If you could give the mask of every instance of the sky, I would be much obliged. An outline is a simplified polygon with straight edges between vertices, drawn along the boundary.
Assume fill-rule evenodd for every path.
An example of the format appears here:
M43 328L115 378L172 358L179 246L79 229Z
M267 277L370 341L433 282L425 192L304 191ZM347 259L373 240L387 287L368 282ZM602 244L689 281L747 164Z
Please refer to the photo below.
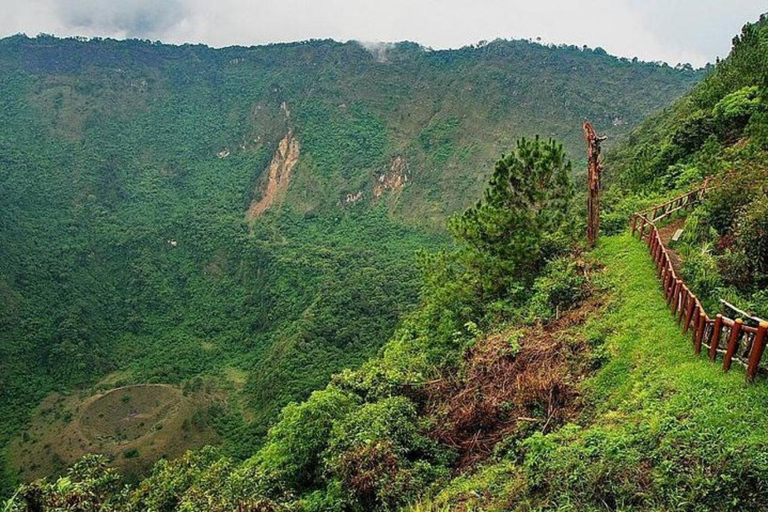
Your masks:
M768 7L765 0L601 0L360 0L0 0L0 37L20 33L32 36L42 33L66 36L137 38L174 43L204 43L211 46L250 45L321 38L375 42L414 41L433 48L455 48L497 38L538 39L546 43L561 43L602 47L611 54L649 61L664 61L671 64L686 63L701 66L727 55L733 38L745 22L756 20Z

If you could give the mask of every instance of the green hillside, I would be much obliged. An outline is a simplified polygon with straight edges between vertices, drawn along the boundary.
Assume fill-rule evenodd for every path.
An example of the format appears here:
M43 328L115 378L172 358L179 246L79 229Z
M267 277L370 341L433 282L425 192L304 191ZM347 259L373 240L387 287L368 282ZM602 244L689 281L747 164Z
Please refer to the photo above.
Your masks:
M766 110L767 18L745 27L731 54L685 97L641 126L607 154L602 239L594 250L584 248L583 202L573 182L573 166L565 147L550 138L521 138L481 176L486 188L470 208L450 217L447 234L434 231L433 248L418 253L418 303L411 308L394 299L405 312L389 340L365 363L336 373L325 387L283 408L261 444L243 461L225 448L209 447L157 463L148 477L128 487L108 459L90 454L61 476L20 486L6 510L197 511L302 511L658 510L767 510L768 448L765 376L750 386L736 367L727 373L694 352L666 305L647 246L626 233L631 212L707 180L716 186L687 218L679 252L685 277L709 305L726 293L741 306L761 308L766 267ZM289 261L328 262L333 250L313 256L310 249L348 242L347 229L367 244L385 239L369 235L384 226L404 231L418 247L425 230L401 202L420 187L415 169L405 188L379 203L329 216L312 198L301 201L288 186L278 214L259 216L252 228L243 227L245 240L277 257L292 249ZM318 308L314 304L290 325L296 354L325 345L305 341L313 329L332 324L334 332L349 332L329 309L323 322L311 323ZM270 168L277 175L310 173L300 162L291 168L292 136L302 137L298 123ZM280 340L267 345L288 362L291 346ZM290 246L294 239L306 240L308 223L318 245ZM377 146L367 129L357 127L368 151ZM275 371L274 352L254 364ZM206 389L201 383L186 388L190 397ZM339 294L351 304L361 304L363 297ZM333 286L313 297L332 298ZM307 283L297 270L293 286ZM453 141L432 133L425 140ZM397 176L404 167L399 159L392 172ZM132 399L123 399L118 408L129 409ZM368 244L375 258L383 252Z
M683 237L673 248L683 256L682 276L711 311L720 311L719 299L725 299L743 309L768 319L768 199L765 192L768 179L768 70L768 21L763 17L759 23L746 25L740 35L735 38L732 52L706 79L672 107L646 121L628 137L628 143L616 148L609 156L607 177L613 186L609 191L606 218L609 230L622 229L628 213L670 191L686 189L707 179L712 188L703 204L686 219Z
M282 406L326 384L331 374L366 361L392 334L400 317L417 303L421 283L415 251L446 246L445 219L478 198L495 160L521 136L537 133L562 139L571 155L582 154L579 121L588 117L618 142L643 118L674 101L702 77L702 72L618 59L597 50L568 47L552 48L520 41L499 41L453 51L431 51L406 42L374 56L357 44L326 41L216 50L202 46L173 46L141 41L89 40L15 36L0 40L0 381L0 437L7 482L61 471L71 460L44 441L79 425L79 408L98 393L123 385L154 383L206 389L206 405L198 414L199 436L215 431L229 456L251 455ZM269 206L249 223L246 212L260 204ZM293 152L285 161L276 158L282 143ZM94 450L85 440L72 453ZM33 422L36 434L21 434ZM47 460L36 460L41 444Z

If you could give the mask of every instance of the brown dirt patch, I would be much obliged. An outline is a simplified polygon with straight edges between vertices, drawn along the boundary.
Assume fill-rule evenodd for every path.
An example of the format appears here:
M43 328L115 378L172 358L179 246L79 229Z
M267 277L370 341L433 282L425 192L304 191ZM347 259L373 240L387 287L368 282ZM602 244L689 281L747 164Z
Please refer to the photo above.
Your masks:
M679 274L682 267L683 261L681 255L675 250L670 247L671 240L676 231L684 226L686 219L683 217L675 220L663 226L658 228L659 234L668 252L670 260L676 273Z
M433 438L457 450L460 456L457 468L464 468L488 457L497 443L506 438L533 430L548 431L574 417L577 412L578 382L591 371L590 348L577 329L597 310L603 308L600 296L592 295L589 299L557 320L545 326L511 330L491 336L481 341L467 353L463 370L459 375L448 376L432 384L428 390L428 413L436 422L431 434Z
M252 202L247 213L247 219L249 222L261 215L275 202L279 194L283 193L287 188L290 182L292 172L300 156L300 145L298 140L294 135L292 130L289 130L285 137L281 140L267 170L267 183L260 200Z
M404 157L398 156L393 159L387 172L377 176L373 191L373 194L376 199L380 198L385 191L389 190L394 192L398 192L403 189L408 180L408 164Z

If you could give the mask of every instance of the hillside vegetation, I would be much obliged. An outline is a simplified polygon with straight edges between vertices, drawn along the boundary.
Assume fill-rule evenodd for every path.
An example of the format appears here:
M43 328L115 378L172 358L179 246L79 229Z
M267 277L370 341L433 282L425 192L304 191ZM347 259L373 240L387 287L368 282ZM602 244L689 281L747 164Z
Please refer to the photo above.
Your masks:
M643 123L628 139L628 143L618 148L610 155L608 178L612 182L606 219L609 231L623 229L628 212L655 201L659 196L698 184L707 179L711 189L702 205L686 219L683 238L672 247L683 256L682 276L704 302L709 311L720 311L719 299L725 299L743 309L768 318L768 158L768 22L764 17L760 22L747 25L735 40L732 53L694 90L671 108Z
M420 254L420 300L376 356L361 366L338 373L325 388L283 409L262 446L243 462L211 447L156 464L150 476L133 487L122 487L119 475L98 456L85 457L63 477L19 487L7 510L171 510L332 511L405 510L409 512L463 510L766 510L768 390L763 378L748 386L741 371L725 373L704 358L696 358L667 308L646 246L625 233L630 212L709 177L718 187L687 221L688 246L714 241L711 251L681 251L690 280L703 287L694 266L711 257L706 275L725 284L711 289L707 301L726 291L759 304L763 266L765 174L766 19L745 27L732 52L688 97L646 123L610 155L603 240L593 252L579 248L583 230L571 176L571 165L562 146L550 139L523 139L496 163L481 200L448 222L454 246ZM739 283L728 277L740 258Z
M415 251L449 245L445 229L446 216L475 202L500 152L522 135L558 136L572 155L582 154L578 122L589 117L617 141L642 119L676 99L701 78L703 72L617 59L597 50L569 47L551 48L520 41L498 41L454 51L431 51L406 42L374 56L357 44L320 41L262 47L216 49L145 42L12 37L0 41L0 379L0 429L5 489L29 473L30 458L44 450L49 470L59 474L73 460L50 439L80 428L80 412L95 397L114 388L135 384L167 384L192 394L202 388L207 396L196 416L201 432L215 431L226 455L238 461L253 454L282 407L325 385L332 374L370 359L392 334L401 316L415 307L422 286L418 266L437 269L428 280L452 279L458 270L439 253L416 260ZM538 225L522 239L505 240L482 215L456 228L494 259L494 273L485 275L479 302L484 304L512 286L521 299L539 264L526 261L533 248L545 258L562 250L563 240L548 238L550 224ZM449 340L480 310L457 311L443 304L445 318L434 325ZM163 453L147 448L129 454L147 464ZM507 315L506 305L488 305L482 316ZM146 436L164 423L145 421ZM60 398L64 409L47 406Z

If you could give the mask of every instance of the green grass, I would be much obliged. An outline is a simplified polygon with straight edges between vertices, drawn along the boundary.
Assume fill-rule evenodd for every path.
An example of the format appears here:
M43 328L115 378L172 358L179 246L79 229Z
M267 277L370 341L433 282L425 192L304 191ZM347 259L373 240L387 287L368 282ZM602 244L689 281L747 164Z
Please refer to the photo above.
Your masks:
M714 427L729 425L725 438L743 441L759 433L762 438L766 434L752 428L755 419L768 418L768 383L758 380L757 385L746 385L743 371L738 366L728 373L722 372L720 364L711 362L704 356L695 356L690 335L683 335L666 303L646 245L626 235L607 238L594 255L606 266L606 277L615 291L615 308L604 318L598 319L587 329L598 329L608 333L607 346L613 355L610 363L589 383L600 411L623 410L637 414L639 405L644 410L686 416L686 421L703 422Z
M729 374L703 356L695 356L689 335L683 336L666 304L646 246L628 235L605 238L593 255L606 268L600 278L610 291L610 304L605 314L594 317L584 328L584 335L600 350L609 351L608 362L592 377L583 382L583 403L588 404L580 419L549 435L535 434L509 450L508 454L470 476L464 475L451 482L436 498L414 506L415 511L449 510L461 503L468 510L733 510L768 510L765 496L768 465L768 382L760 379L753 385L746 385L742 368L733 368Z

